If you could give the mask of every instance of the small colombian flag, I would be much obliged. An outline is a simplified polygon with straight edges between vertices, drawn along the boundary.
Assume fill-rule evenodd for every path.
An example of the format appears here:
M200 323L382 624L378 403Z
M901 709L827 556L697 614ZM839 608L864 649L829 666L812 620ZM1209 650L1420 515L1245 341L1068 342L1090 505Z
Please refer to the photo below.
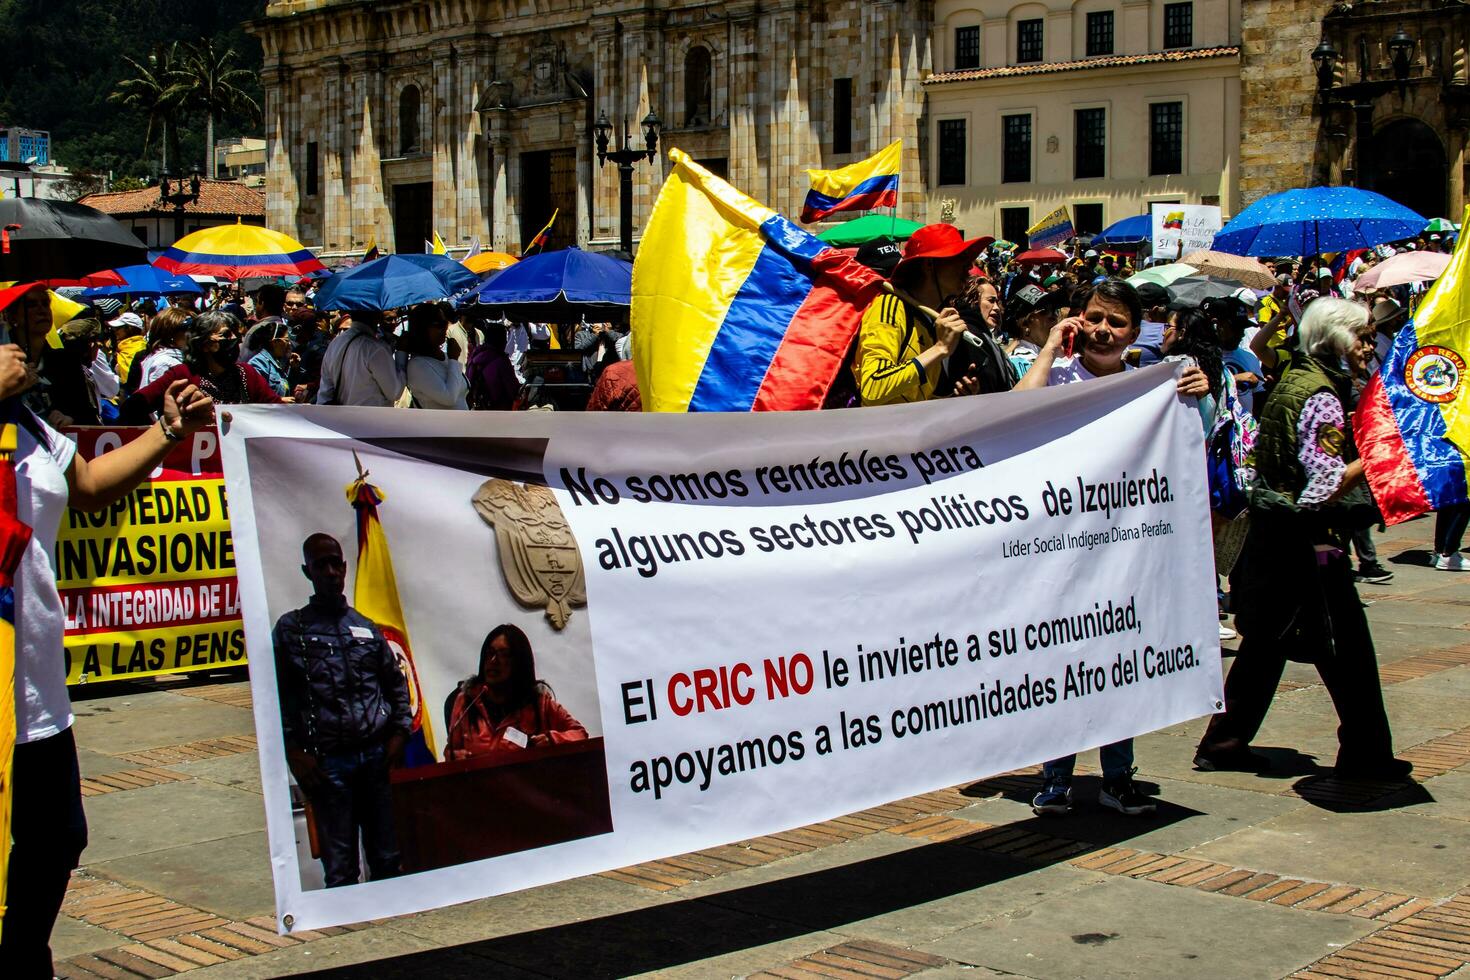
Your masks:
M528 255L534 250L544 249L549 240L549 233L559 215L559 208L556 208L545 226L537 233L523 251L523 255Z
M896 206L899 181L902 165L902 141L897 139L870 158L837 170L807 170L812 184L804 204L801 220L807 223L821 220L834 213Z

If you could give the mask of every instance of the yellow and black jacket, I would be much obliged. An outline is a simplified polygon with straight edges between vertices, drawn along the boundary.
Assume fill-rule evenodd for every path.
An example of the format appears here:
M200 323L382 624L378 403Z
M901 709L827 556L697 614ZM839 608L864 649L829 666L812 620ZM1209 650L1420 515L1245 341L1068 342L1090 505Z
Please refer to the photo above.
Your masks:
M869 406L923 401L933 397L942 371L942 359L938 360L925 371L917 360L918 355L935 343L934 326L926 316L913 310L895 296L881 295L868 306L862 318L856 362L856 371L859 393L863 406Z

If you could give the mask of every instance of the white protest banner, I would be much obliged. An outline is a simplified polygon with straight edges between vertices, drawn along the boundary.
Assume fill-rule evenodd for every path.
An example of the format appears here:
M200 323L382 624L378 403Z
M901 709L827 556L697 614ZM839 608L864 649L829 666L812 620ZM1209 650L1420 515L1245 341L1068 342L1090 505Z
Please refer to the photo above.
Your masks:
M1210 205L1153 204L1151 208L1152 224L1152 253L1155 258L1162 258L1172 261L1183 255L1196 251L1210 249L1215 235L1222 227L1221 207Z
M1197 410L1177 396L1171 365L1063 388L855 411L690 415L495 414L303 407L232 407L222 427L280 928L300 930L422 910L772 833L1138 735L1218 710L1221 679L1202 438ZM357 883L357 830L332 790L335 781L380 782L381 813L365 815L364 851L381 879ZM380 702L333 699L349 668L384 691ZM387 772L392 730L415 723L405 765Z

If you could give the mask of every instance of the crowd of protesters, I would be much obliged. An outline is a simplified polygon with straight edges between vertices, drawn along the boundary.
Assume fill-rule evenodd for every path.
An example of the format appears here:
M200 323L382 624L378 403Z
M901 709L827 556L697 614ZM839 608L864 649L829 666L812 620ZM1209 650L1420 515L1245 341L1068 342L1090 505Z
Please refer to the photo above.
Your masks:
M1349 256L1290 256L1275 261L1270 290L1240 289L1196 303L1179 301L1163 286L1127 282L1143 262L1074 244L1052 265L1020 265L990 239L966 240L949 225L929 225L901 244L881 240L857 249L855 259L881 273L892 288L870 303L826 407L855 408L1088 382L1161 361L1179 361L1177 392L1197 405L1206 446L1218 573L1231 587L1220 591L1221 639L1242 641L1225 686L1225 710L1211 720L1193 759L1200 770L1265 771L1272 763L1251 748L1288 660L1315 663L1340 715L1338 777L1397 780L1413 768L1394 756L1373 644L1354 582L1386 583L1393 578L1373 551L1372 529L1379 522L1349 425L1355 401L1421 297L1423 284L1361 294L1353 289L1358 276L1394 251L1389 246ZM501 411L538 406L537 388L548 380L528 370L533 352L560 345L562 361L587 388L588 410L640 411L639 389L626 325L590 322L571 329L498 320L444 303L345 315L316 310L311 281L244 291L232 284L166 300L98 300L59 329L59 347L46 339L52 323L45 291L29 292L3 314L13 346L0 347L0 396L22 428L17 462L34 536L15 582L29 615L16 650L21 663L50 665L21 671L9 914L3 936L6 954L49 962L44 943L86 836L61 650L64 619L47 553L66 505L95 510L130 492L177 442L211 421L215 404L280 403ZM1132 816L1154 812L1158 801L1136 786L1132 739L1101 747L1101 805ZM115 423L147 426L146 436L88 463L58 428ZM1070 812L1075 756L1047 762L1032 807L1045 816ZM1435 569L1470 570L1459 550L1470 507L1438 514ZM1450 244L1434 234L1397 247L1445 250ZM348 854L340 883L357 879L355 855ZM373 876L394 874L391 860Z

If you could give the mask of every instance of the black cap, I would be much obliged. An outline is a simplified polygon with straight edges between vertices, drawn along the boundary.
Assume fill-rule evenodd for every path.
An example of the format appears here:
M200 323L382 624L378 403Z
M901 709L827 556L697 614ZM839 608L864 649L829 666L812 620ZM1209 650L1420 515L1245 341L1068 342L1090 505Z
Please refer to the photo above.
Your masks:
M879 237L863 244L857 249L856 258L858 262L889 278L904 254L902 248L893 238Z
M1069 305L1070 299L1067 291L1060 289L1049 292L1034 284L1029 283L1014 290L1007 303L1007 312L1012 319L1020 319L1037 310L1055 310Z
M1157 306L1167 305L1168 297L1166 289L1160 285L1150 282L1144 282L1137 285L1135 289L1144 310L1147 311Z

